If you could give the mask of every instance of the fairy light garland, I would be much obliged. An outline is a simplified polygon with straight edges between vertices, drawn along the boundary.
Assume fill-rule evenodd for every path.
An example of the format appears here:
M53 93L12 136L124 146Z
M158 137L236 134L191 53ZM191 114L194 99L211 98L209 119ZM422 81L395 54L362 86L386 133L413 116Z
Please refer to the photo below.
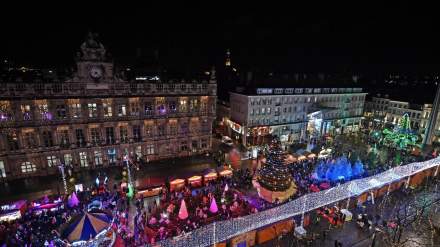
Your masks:
M345 200L369 191L411 176L415 174L434 167L440 165L440 157L423 162L417 162L402 166L396 167L382 173L370 177L354 180L336 187L314 193L307 194L307 198L304 196L276 207L270 209L246 216L218 222L214 224L206 225L187 234L180 236L163 240L159 244L163 247L211 246L216 243L228 240L235 236L275 223L312 210L343 200Z

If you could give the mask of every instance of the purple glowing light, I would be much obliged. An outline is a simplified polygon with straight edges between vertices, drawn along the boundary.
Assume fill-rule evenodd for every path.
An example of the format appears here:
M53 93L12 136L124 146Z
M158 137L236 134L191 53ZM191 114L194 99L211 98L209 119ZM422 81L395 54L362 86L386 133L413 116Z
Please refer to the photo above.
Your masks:
M44 112L43 115L43 119L46 120L52 120L53 117L51 113L49 112Z

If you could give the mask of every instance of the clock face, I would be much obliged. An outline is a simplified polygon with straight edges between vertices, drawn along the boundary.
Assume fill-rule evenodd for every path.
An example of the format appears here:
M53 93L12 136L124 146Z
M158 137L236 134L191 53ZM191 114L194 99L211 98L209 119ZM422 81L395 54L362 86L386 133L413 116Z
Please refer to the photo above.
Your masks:
M92 67L90 70L90 76L95 79L98 79L102 77L103 72L101 68L97 67Z

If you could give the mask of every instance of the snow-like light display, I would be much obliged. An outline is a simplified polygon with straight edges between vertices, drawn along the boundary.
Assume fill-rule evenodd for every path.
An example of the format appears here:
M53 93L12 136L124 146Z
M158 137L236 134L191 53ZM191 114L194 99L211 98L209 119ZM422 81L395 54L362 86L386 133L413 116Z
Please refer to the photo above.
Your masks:
M287 219L332 203L345 200L371 190L376 189L396 181L407 178L415 174L440 165L440 157L423 162L417 162L402 166L396 167L382 173L369 177L355 180L330 189L308 194L299 198L271 209L247 216L232 219L213 223L195 230L187 234L162 241L159 244L164 247L171 246L175 247L196 246L211 246L216 243L230 239L235 236Z
M333 182L341 180L341 179L347 181L353 178L360 177L363 175L364 172L362 163L359 159L356 163L353 169L349 160L345 157L340 157L335 160L329 160L325 163L322 159L312 175L312 178L318 181L333 181Z

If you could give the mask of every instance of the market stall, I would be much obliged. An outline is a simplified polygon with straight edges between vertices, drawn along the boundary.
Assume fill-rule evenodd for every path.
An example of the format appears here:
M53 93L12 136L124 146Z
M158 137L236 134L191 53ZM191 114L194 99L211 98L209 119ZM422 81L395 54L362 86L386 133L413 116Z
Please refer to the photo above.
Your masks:
M328 148L327 149L323 149L319 152L318 157L318 159L323 159L327 158L331 155L332 149Z
M203 172L204 176L203 174L203 179L205 183L209 182L210 181L216 180L218 176L218 174L216 170L214 169L208 168L210 169L205 169Z
M184 187L185 183L185 180L183 179L175 179L170 182L170 190L173 191L178 190Z
M298 157L298 161L303 161L307 159L308 158L304 155L299 155Z
M188 184L192 186L193 187L200 187L202 184L202 176L198 175L195 175L189 178L188 179Z
M151 186L153 187L149 187L140 189L139 188L137 189L136 198L139 198L144 197L142 198L156 196L160 194L162 190L162 186Z
M219 175L222 177L232 177L233 173L232 170L226 169L221 171L220 170Z
M2 205L0 208L0 222L7 221L12 221L21 218L21 216L25 213L26 209L27 201L25 200L20 200L10 204Z
M217 179L217 175L218 176L216 172L211 172L205 175L204 176L204 181L207 182Z
M46 196L45 197L37 201L32 202L31 205L31 209L32 211L36 211L38 212L44 210L49 210L54 211L59 209L57 208L63 205L62 200L60 197L56 198L50 198Z
M306 156L308 159L312 159L316 158L316 154L315 153L311 153Z

